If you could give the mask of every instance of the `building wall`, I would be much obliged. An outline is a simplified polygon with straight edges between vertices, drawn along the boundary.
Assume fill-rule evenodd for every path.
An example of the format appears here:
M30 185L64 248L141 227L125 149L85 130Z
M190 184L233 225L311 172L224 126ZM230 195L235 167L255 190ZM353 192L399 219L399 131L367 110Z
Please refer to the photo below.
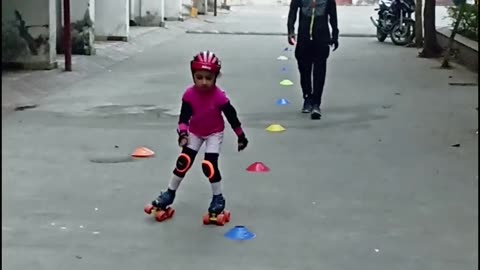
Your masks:
M130 14L129 9L130 4L129 0L95 0L95 40L122 40L127 41L129 33L129 18Z
M130 20L131 20L135 21L135 18L140 16L141 14L140 5L142 0L129 0L130 4Z
M251 1L246 0L227 0L227 5L232 6L240 6L248 4L246 3Z
M177 20L181 18L182 18L182 8L183 10L182 4L182 0L169 0L165 1L165 18L167 18L167 20Z
M170 0L135 0L136 4L140 12L135 16L134 20L137 25L144 26L164 26L165 10L165 2Z
M28 69L50 69L56 67L56 9L55 0L2 0L2 65L12 65Z
M193 0L182 0L182 5L187 6L192 6L194 5Z
M210 10L209 3L208 5L209 0L196 0L194 1L193 2L193 6L198 9L198 14L202 14L203 15L208 14L208 10Z

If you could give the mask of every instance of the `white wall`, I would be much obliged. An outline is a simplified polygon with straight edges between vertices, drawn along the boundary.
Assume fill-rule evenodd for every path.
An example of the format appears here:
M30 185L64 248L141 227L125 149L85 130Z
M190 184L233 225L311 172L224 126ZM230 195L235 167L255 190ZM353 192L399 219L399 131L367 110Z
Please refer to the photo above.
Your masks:
M55 0L48 0L48 11L49 17L48 26L49 24L48 33L49 37L48 44L48 53L49 53L48 57L48 61L46 68L56 68L57 66L56 55L57 57L56 50L56 33L57 35L56 26L56 5ZM5 0L2 0L2 4L3 2Z
M130 19L133 20L135 20L136 17L140 16L140 5L142 0L129 0L130 15Z
M89 15L92 20L94 19L95 15L95 0L70 0L70 12L71 22L74 22L83 19L86 11L88 10ZM60 0L62 3L62 13L63 11L63 2L64 1ZM62 26L63 24L63 19L62 21ZM103 1L101 0L96 0L99 1Z
M194 6L198 9L198 13L201 14L208 14L209 7L208 2L208 0L195 0L194 2ZM218 5L218 2L217 3Z
M163 26L164 22L165 12L165 2L170 0L135 0L139 2L140 15L135 20L139 25L148 26ZM172 0L175 1L177 0Z
M240 6L245 5L249 2L250 2L252 1L244 0L227 0L227 5L232 6Z
M166 0L165 3L165 17L170 20L182 18L182 0Z
M126 41L128 37L129 33L129 0L95 0L95 38L99 40L105 39L109 37L122 38Z
M56 5L55 0L2 0L2 63L7 63L22 64L25 68L46 69L56 67ZM25 25L20 27L22 23L15 15L15 10L18 11Z

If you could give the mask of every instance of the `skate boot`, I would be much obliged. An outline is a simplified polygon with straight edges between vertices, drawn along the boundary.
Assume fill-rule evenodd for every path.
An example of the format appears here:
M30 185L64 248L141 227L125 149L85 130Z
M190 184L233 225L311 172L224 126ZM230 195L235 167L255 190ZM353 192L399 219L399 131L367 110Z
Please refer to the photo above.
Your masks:
M161 193L157 198L144 208L145 213L150 214L154 213L155 217L156 220L160 222L167 219L172 217L175 211L173 208L169 207L173 202L175 198L175 191L169 189L166 191Z
M208 211L209 213L218 215L219 214L223 211L225 207L225 203L226 203L224 198L221 193L218 195L214 195L212 198L212 200L208 209Z
M225 207L225 200L221 193L218 195L213 195L212 200L208 209L208 213L207 213L203 216L203 220L204 224L211 224L213 223L222 226L226 223L230 221L230 212L228 211L224 211Z
M168 189L167 190L167 191L159 193L161 194L150 204L155 207L162 210L166 210L167 207L172 204L175 198L175 191Z

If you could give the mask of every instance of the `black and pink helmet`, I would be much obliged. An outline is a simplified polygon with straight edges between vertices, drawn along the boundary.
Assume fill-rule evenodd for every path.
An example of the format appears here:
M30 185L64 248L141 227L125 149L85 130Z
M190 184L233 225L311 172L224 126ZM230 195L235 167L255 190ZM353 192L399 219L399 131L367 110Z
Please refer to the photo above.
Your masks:
M214 53L209 51L202 51L194 56L193 60L191 62L191 69L192 73L196 71L204 70L206 71L210 71L217 75L219 74L221 67L221 63L220 61Z

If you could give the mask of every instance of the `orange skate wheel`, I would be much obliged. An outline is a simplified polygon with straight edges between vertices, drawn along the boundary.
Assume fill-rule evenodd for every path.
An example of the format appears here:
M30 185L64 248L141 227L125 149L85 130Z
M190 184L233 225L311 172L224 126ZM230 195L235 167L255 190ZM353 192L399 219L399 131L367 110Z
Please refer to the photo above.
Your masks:
M158 210L155 214L155 219L159 222L161 222L168 218L168 216L166 212L162 210Z
M168 208L166 211L168 218L172 217L174 215L175 211L173 208Z
M228 211L224 211L225 219L226 222L228 223L230 221L230 217L231 213Z
M218 216L217 214L216 224L221 226L225 225L226 221L226 219L224 218L226 218L224 214L219 214Z
M150 215L151 214L154 207L151 205L147 205L144 207L144 211L145 213Z
M204 225L208 225L210 222L210 216L207 212L206 214L204 214L202 218L203 218L203 223Z

